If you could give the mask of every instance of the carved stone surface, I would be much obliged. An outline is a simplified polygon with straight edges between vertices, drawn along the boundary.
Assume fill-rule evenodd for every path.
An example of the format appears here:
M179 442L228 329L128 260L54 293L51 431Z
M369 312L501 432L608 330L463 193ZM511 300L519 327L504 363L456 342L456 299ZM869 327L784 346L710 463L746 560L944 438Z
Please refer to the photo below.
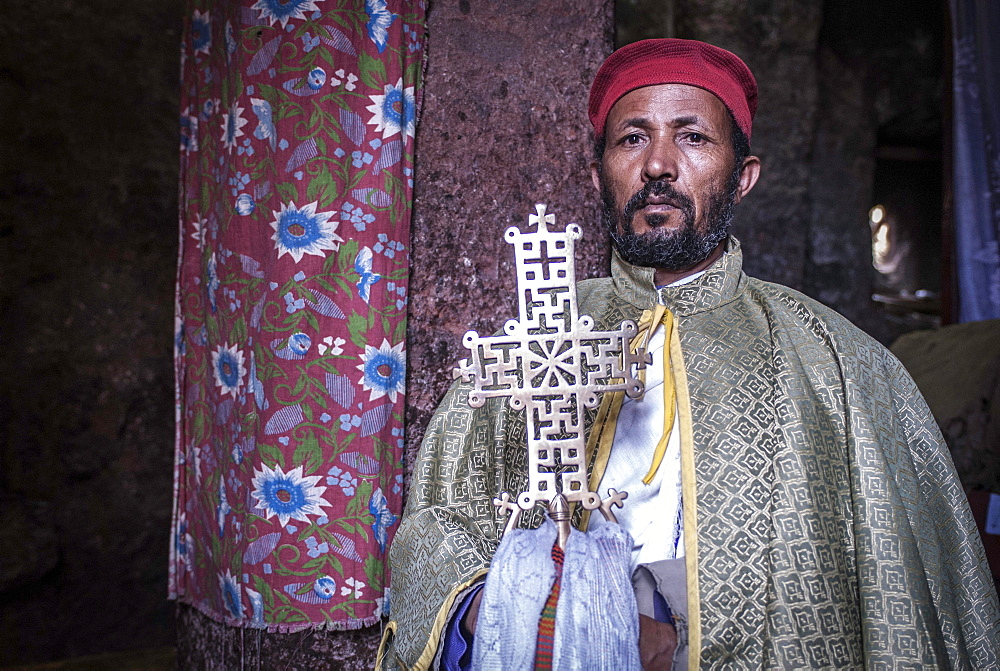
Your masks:
M284 669L291 671L368 671L374 667L375 656L382 629L378 626L352 631L333 632L310 630L289 634L269 634L258 630L229 627L209 618L190 606L182 604L178 606L177 627L177 669L245 669L249 671Z
M417 136L416 196L411 244L412 273L409 298L407 420L407 456L411 464L427 421L451 380L451 368L465 355L460 341L469 327L488 334L517 313L513 259L501 234L508 226L521 224L535 202L546 202L562 223L579 223L585 236L577 251L579 279L608 274L608 243L599 220L599 200L589 178L592 138L585 107L591 79L612 47L612 3L608 0L597 2L498 0L474 3L465 1L434 3L429 10L430 37L424 105Z

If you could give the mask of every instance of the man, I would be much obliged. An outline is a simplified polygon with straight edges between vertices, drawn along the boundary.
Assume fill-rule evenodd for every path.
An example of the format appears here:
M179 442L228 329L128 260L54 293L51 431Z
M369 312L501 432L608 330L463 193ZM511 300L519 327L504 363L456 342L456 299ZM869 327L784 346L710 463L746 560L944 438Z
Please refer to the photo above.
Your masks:
M579 283L580 310L604 330L631 318L640 324L639 346L654 354L643 399L624 403L608 398L590 418L591 485L603 494L611 486L631 492L619 519L632 536L643 667L679 667L684 647L691 668L999 668L1000 613L979 537L942 437L914 384L891 354L836 313L790 289L744 276L739 242L727 235L733 207L753 189L762 165L749 151L757 86L746 64L726 50L687 40L647 40L617 50L601 67L591 91L589 113L597 140L592 176L615 247L611 277ZM427 428L405 515L392 550L393 614L379 661L389 668L419 668L462 663L475 636L476 613L503 522L489 501L499 492L525 489L524 419L497 399L474 411L468 404L469 384L454 385ZM537 527L540 517L526 515L521 526ZM589 521L579 514L574 522L582 529Z

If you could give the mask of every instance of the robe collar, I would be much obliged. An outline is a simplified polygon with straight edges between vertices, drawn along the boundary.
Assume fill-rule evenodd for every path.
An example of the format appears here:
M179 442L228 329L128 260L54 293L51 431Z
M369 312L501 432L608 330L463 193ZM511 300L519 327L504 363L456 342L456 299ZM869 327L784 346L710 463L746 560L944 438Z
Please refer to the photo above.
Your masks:
M689 316L719 307L735 300L747 286L747 277L742 271L742 255L740 243L735 237L729 236L726 245L726 253L695 280L687 284L657 289L654 285L652 268L633 265L621 259L616 250L612 249L612 277L616 294L637 308L647 309L660 301L677 316Z

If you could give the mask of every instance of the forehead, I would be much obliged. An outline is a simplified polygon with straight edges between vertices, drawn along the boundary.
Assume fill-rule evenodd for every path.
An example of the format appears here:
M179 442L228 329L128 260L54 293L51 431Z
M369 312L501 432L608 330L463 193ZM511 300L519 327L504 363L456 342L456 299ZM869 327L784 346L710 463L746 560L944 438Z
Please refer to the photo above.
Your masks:
M642 119L652 123L672 123L680 119L696 118L699 123L721 132L730 127L729 112L720 99L707 90L693 86L681 84L659 84L632 90L619 99L610 110L605 127L606 132L611 132L636 120Z

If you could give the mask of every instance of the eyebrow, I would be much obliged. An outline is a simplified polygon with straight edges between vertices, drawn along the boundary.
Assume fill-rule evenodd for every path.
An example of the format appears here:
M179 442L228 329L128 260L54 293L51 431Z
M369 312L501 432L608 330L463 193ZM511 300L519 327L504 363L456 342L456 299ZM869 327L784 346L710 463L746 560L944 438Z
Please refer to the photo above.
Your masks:
M678 117L670 121L671 127L677 128L692 125L697 125L702 123L700 116L692 115ZM624 120L619 127L623 129L628 127L647 128L652 126L652 122L647 117L635 117Z

